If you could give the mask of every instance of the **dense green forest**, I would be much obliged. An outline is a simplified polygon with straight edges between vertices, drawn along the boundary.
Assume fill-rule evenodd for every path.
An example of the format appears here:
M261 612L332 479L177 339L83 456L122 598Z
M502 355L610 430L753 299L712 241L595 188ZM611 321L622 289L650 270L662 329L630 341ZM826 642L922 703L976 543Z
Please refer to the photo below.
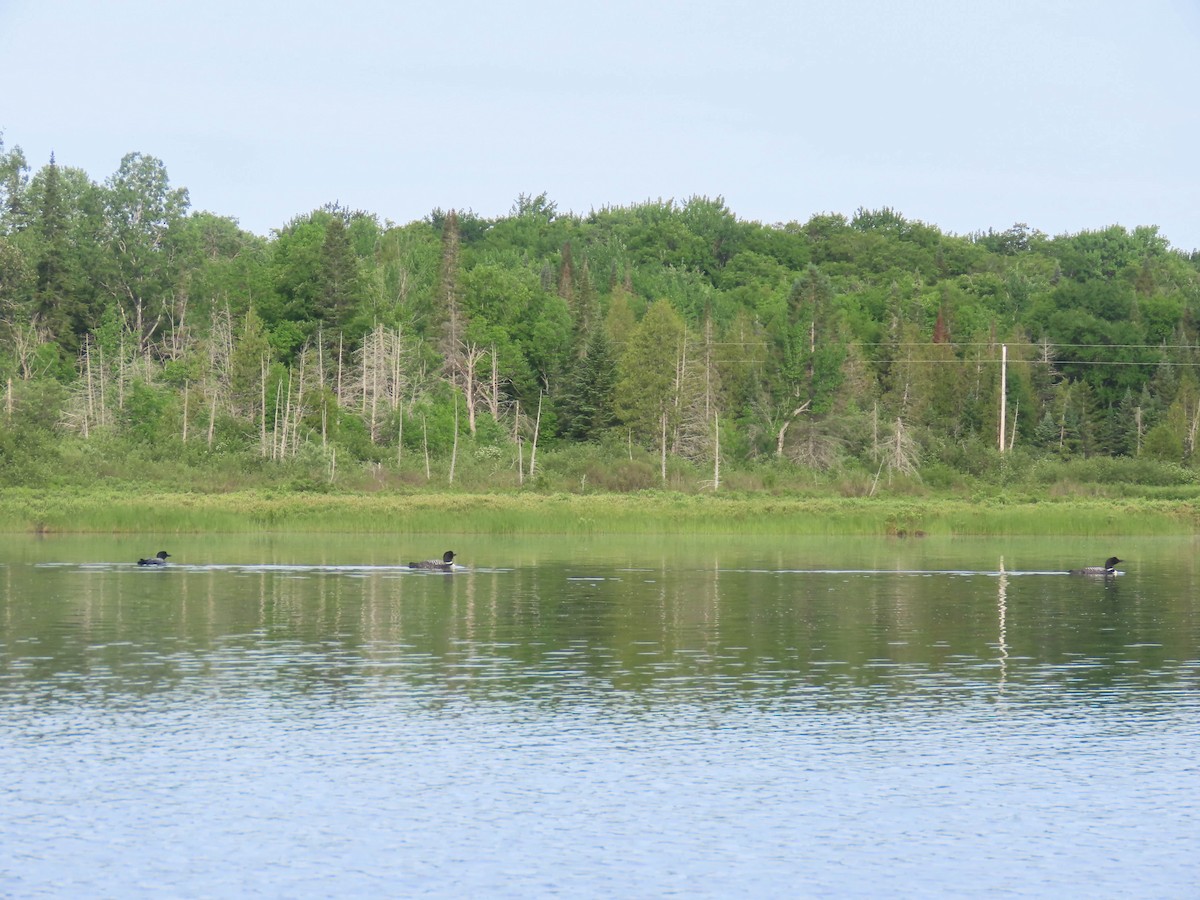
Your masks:
M955 236L886 208L771 225L741 220L718 198L699 197L563 214L547 196L522 196L498 219L443 209L403 226L335 204L297 216L264 238L241 229L234 219L191 209L187 190L171 186L163 161L133 152L101 183L52 159L35 171L18 147L0 144L0 357L6 388L0 432L0 485L61 485L111 477L217 490L246 484L551 486L572 489L778 489L808 483L860 494L899 485L941 488L1065 470L1164 483L1193 483L1200 412L1200 255L1179 252L1152 225L1049 236L1019 223L1003 231Z

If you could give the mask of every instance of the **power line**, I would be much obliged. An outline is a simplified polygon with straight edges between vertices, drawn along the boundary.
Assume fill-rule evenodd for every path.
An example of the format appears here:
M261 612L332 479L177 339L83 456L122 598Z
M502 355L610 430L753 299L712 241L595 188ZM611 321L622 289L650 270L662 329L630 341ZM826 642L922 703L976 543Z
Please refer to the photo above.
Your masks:
M1182 362L1162 360L1134 361L1078 360L1067 359L1041 360L1018 360L1014 361L1010 359L1010 364L1038 364L1060 366L1133 366L1200 367L1200 361L1192 362ZM999 359L917 359L905 358L891 361L896 364L921 364L925 365L946 364L969 364L987 362L999 362Z
M896 342L879 341L875 342L854 342L861 346L932 347L964 348L969 347L998 347L1003 344L1011 348L1016 347L1048 348L1125 349L1177 350L1200 351L1200 345L1129 344L1114 344L1039 342L1016 342L1008 341L986 342Z
M998 348L1003 344L1011 348L1064 349L1138 349L1168 352L1200 352L1200 345L1120 344L1049 343L1013 342L889 342L885 341L869 342L848 341L844 346L913 348L924 347L946 347L952 349L980 347ZM767 340L762 341L720 341L700 342L702 346L715 347L769 347L774 342ZM629 341L612 341L613 345L622 346Z

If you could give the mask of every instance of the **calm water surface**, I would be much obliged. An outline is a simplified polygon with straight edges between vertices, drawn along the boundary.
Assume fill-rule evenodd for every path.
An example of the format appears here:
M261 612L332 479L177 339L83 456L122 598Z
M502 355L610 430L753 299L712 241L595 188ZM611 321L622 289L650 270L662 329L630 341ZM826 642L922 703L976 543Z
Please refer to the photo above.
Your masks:
M475 538L191 537L5 539L0 575L0 896L798 897L953 896L1200 897L1200 567L1192 540L1096 542L627 540L523 542ZM1063 570L1115 554L1127 559L1117 579L1069 578ZM456 549L466 568L451 575L410 571L402 563ZM130 563L165 546L175 565L153 572Z

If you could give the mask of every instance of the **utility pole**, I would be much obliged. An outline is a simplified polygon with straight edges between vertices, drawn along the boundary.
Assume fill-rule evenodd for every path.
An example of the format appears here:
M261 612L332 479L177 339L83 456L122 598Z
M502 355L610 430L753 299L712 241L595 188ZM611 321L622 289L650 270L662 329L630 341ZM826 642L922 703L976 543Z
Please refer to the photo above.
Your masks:
M1002 455L1004 453L1006 444L1006 380L1007 358L1007 346L1002 344L1002 360L1000 394L999 423L999 450Z

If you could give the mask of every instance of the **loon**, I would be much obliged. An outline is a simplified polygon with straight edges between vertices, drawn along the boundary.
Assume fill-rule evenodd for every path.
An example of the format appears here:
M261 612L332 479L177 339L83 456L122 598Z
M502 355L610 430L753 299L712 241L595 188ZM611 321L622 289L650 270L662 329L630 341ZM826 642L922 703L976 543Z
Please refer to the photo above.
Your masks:
M149 558L142 558L137 561L137 566L166 566L166 559L171 555L164 550L158 552L155 557Z
M1103 566L1094 566L1069 570L1069 574L1074 575L1098 575L1111 576L1116 574L1115 569L1115 565L1123 561L1115 556L1108 558Z
M445 571L450 571L454 568L453 559L456 555L454 551L447 550L443 555L442 560L428 560L416 562L409 562L408 567L416 569L421 569Z

